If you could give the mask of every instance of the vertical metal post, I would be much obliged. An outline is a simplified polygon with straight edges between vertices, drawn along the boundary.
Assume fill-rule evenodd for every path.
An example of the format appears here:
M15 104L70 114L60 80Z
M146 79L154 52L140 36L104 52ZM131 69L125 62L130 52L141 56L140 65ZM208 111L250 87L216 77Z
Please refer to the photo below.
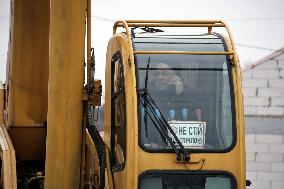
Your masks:
M81 166L80 185L80 189L83 189L85 183L84 183L86 171L85 172L86 156L86 152L85 154L86 148L86 125L88 121L88 110L87 112L88 106L88 101L85 101L83 105L83 110L82 133L82 140L81 159ZM87 14L87 20L86 18L87 24L87 70L87 85L86 83L87 89L87 93L89 93L90 89L90 83L92 79L91 74L91 28L91 0L87 0L86 2Z
M84 67L85 31L85 22L86 2L79 0L50 0L50 50L49 73L48 104L47 123L46 160L46 169L45 188L50 189L58 188L65 189L78 189L80 185L81 150L82 144L82 132L83 92Z
M89 91L90 83L93 78L91 76L91 0L87 0L87 81L88 93Z

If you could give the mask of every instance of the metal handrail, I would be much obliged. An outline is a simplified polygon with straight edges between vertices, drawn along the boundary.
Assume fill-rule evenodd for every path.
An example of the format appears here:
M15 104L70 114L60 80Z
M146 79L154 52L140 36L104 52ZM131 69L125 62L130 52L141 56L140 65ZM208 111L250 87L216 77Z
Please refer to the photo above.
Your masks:
M207 23L203 24L192 23L186 24L187 23L182 24L176 23L177 24L173 23L128 23L128 27L225 27L225 25L220 23L215 23L209 24L211 23L205 24ZM123 27L123 24L118 22L117 27Z
M132 54L186 54L207 55L232 55L234 59L234 62L237 61L236 51L230 29L229 28L225 22L221 20L127 20L123 21L118 21L114 23L113 30L113 34L115 34L117 30L118 27L123 27L126 31L127 37L129 40ZM224 27L227 31L230 42L230 46L232 47L232 51L230 52L197 52L175 51L133 51L132 45L132 41L129 29L129 27L208 27L208 33L211 33L213 27ZM133 60L133 58L131 58L131 63Z
M221 20L124 20L128 23L167 23L184 24L206 24L219 23L223 23L223 21Z
M184 54L201 55L234 55L234 52L201 52L185 51L133 51L134 54Z
M115 34L118 26L120 24L121 24L123 25L119 27L124 27L126 31L126 33L129 43L130 52L132 52L129 58L129 63L133 63L134 62L133 51L131 36L129 31L129 27L127 23L127 21L119 21L115 22L115 23L113 27L113 34Z

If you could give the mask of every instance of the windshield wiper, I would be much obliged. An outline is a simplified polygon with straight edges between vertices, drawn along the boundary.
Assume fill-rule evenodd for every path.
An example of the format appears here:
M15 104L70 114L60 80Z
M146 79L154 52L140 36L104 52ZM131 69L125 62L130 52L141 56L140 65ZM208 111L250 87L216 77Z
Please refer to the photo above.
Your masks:
M176 135L172 128L169 124L165 117L158 107L153 99L149 93L148 92L147 99L149 108L151 112L157 120L158 125L165 131L166 138L170 144L173 149L175 150L176 146L171 139L168 134L167 131L169 131L175 140L178 146L181 150L184 156L184 160L187 161L189 161L190 157L190 155L188 151L185 148L179 139ZM181 158L180 158L177 153L177 160L181 162ZM156 112L157 111L158 111L160 115L159 117ZM179 151L178 152L179 154Z
M184 158L183 157L184 161L189 161L190 159L190 155L174 132L170 125L169 125L167 121L152 97L151 96L148 91L148 74L150 62L150 56L148 60L147 67L145 81L145 88L138 91L140 96L144 101L144 104L141 99L141 98L139 98L139 102L143 105L144 109L144 122L145 126L146 136L148 136L147 122L147 118L149 115L149 117L156 128L162 137L167 139L167 140L177 156L177 160L181 162L182 158L180 152L169 135L168 132L169 131L175 140L178 146L181 150L183 154ZM158 111L159 115L156 115ZM148 110L149 107L150 113Z
M144 103L143 108L144 106L144 117L145 129L146 137L148 137L148 133L147 120L147 116L145 116L147 111L147 104L148 104L147 102L148 98L147 100L148 88L148 72L150 64L150 60L151 60L149 56L148 60L146 73L144 87L145 85L143 95Z

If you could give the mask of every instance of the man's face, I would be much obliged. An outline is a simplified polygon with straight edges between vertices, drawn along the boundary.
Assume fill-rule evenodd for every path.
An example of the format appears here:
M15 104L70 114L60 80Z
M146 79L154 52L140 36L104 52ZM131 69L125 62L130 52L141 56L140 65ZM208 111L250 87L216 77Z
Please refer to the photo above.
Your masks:
M158 90L163 90L167 89L167 88L170 84L172 79L175 74L174 70L170 69L171 68L167 65L162 63L158 63L156 67L158 69L155 72L154 77L154 81L155 85Z

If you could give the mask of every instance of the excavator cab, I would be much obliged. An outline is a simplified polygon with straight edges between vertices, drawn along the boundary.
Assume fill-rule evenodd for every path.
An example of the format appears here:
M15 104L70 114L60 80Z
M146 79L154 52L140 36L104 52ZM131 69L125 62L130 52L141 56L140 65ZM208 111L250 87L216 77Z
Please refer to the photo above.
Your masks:
M240 67L230 32L226 24L221 21L117 21L114 26L114 35L110 40L108 46L106 68L105 131L105 141L110 153L110 167L108 171L113 180L111 185L115 188L161 189L168 188L236 189L245 187L245 156L244 131ZM205 28L205 31L197 33L184 33L185 28ZM227 35L214 32L215 28L224 28ZM116 33L118 28L125 29L120 33ZM166 31L175 28L170 32Z

